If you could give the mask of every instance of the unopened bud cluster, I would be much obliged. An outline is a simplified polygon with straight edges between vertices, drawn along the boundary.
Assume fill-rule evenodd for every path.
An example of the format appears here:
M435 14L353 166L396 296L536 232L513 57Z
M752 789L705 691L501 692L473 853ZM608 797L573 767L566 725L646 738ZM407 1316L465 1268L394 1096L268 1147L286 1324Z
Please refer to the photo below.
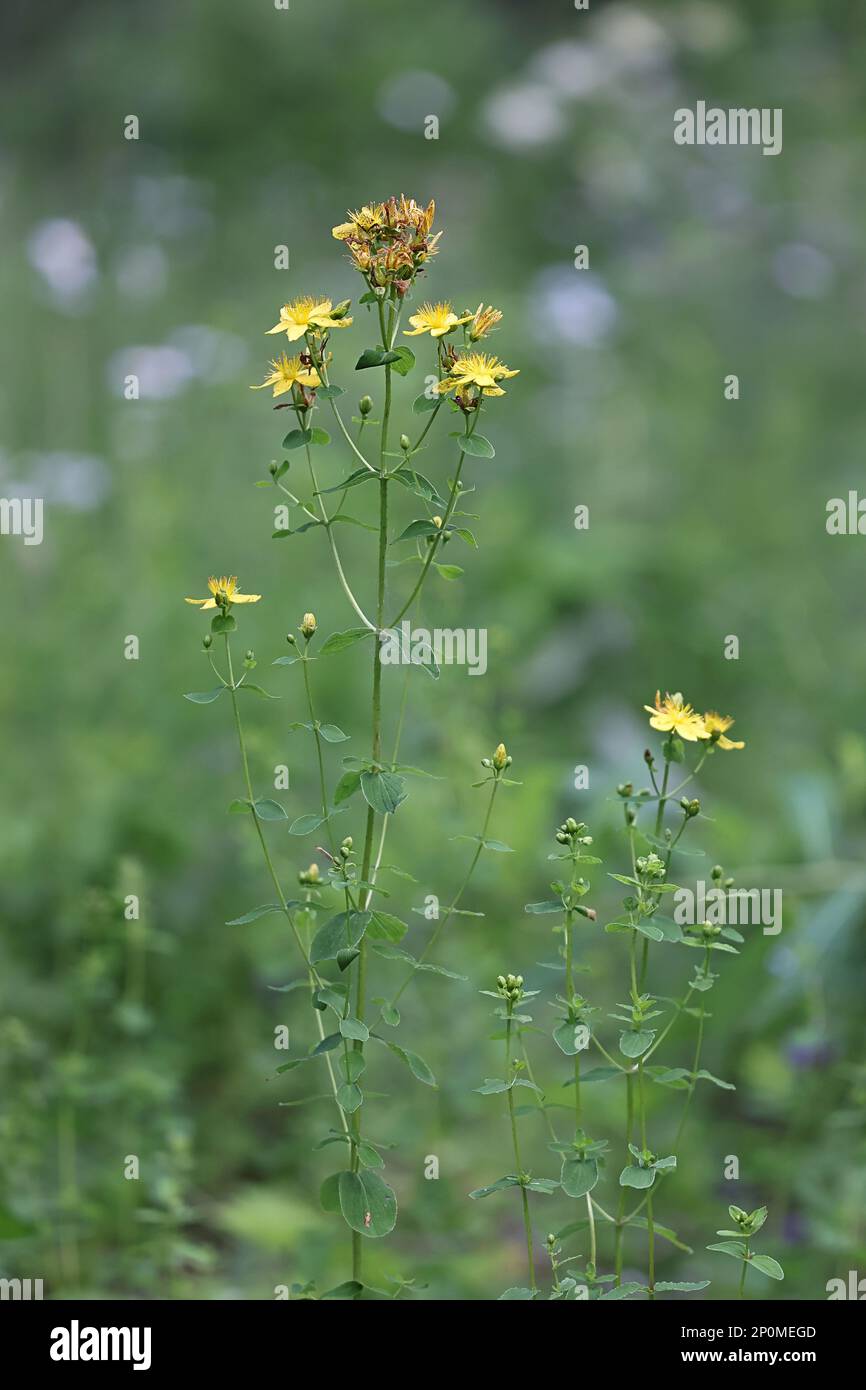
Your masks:
M696 799L689 799L684 797L680 801L680 806L687 818L692 818L697 816L700 812L700 802Z
M298 881L300 885L311 886L318 885L321 881L321 877L318 863L312 862L306 870L300 870L298 874Z
M576 821L573 817L570 817L558 827L555 838L558 843L564 845L591 845L594 837L588 834L588 828L585 823Z
M663 860L653 852L645 856L639 856L636 861L636 868L639 876L647 880L662 881L666 875L666 868Z
M523 995L523 977L509 974L497 976L497 988L500 995L510 1003L518 1002Z

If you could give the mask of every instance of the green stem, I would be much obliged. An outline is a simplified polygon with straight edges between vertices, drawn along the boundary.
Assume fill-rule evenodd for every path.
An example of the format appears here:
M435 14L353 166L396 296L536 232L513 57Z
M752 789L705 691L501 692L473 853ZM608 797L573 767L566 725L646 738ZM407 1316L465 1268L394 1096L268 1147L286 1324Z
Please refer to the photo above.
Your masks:
M534 1293L537 1287L535 1274L532 1229L527 1190L524 1180L524 1172L520 1153L516 1117L514 1108L513 1087L509 1086L507 1093L508 1107L517 1175L520 1180L524 1224L526 1239L530 1286ZM511 1054L513 1021L511 1015L513 1006L509 1000L506 1030L506 1081L510 1081L512 1070Z
M335 842L328 810L328 803L323 754L322 743L318 722L315 715L309 672L309 663L305 652L301 659L308 710L314 737L318 766L322 815L327 829L328 839L332 854L335 854Z
M742 1261L742 1266L738 1292L738 1298L743 1300L744 1296L745 1279L748 1265L749 1245L748 1239L746 1242L746 1257Z
M655 1298L655 1238L651 1192L648 1192L646 1202L648 1237L648 1266L649 1270L648 1285L648 1296L651 1301ZM638 1062L638 1082L639 1124L642 1149L647 1150L646 1103L645 1094L643 1057Z
M625 1213L626 1191L621 1187L619 1193L615 1239L615 1270L616 1286L621 1283L623 1256L623 1245L625 1225ZM631 1158L629 1148L632 1138L634 1109L633 1098L633 1076L629 1072L626 1076L626 1140L625 1149L627 1163Z
M705 1022L705 1008L704 993L701 992L700 1008L696 1046L693 1062L691 1080L688 1092L683 1108L673 1146L674 1154L678 1152L691 1102L696 1088L697 1074L700 1064ZM710 949L707 945L705 952L704 970L708 970L709 966Z

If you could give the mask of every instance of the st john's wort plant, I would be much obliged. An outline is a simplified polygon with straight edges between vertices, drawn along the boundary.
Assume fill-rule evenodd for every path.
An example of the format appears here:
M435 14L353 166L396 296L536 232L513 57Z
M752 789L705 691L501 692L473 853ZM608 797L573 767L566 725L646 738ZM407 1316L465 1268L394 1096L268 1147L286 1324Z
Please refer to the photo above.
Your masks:
M656 1239L661 1238L684 1250L674 1230L657 1225L653 1201L664 1179L675 1171L684 1124L698 1081L708 1081L724 1089L734 1088L701 1067L706 1015L705 997L718 978L710 966L716 952L735 953L743 938L734 928L709 922L680 925L662 910L678 886L670 880L672 857L685 852L680 842L688 826L702 815L700 801L682 794L718 748L727 751L744 747L726 736L733 721L713 713L699 715L678 695L657 696L649 711L651 727L664 734L660 765L650 749L643 755L651 786L636 791L631 782L618 786L631 872L608 875L626 888L621 911L603 930L624 937L628 946L625 998L609 1016L619 1027L618 1042L601 1040L601 1009L576 990L575 975L588 969L580 960L580 931L592 929L598 912L585 901L593 886L586 873L601 862L590 850L593 840L586 825L569 816L557 829L551 858L561 866L548 899L526 905L529 915L556 917L554 931L561 939L554 967L563 982L554 1002L553 1044L572 1064L564 1083L571 1089L572 1137L560 1137L544 1094L535 1083L524 1034L531 1018L514 1008L530 994L508 977L498 985L505 1002L497 1012L506 1019L507 1061L505 1078L485 1081L482 1094L506 1092L518 1170L469 1195L477 1199L519 1185L527 1234L528 1286L509 1289L503 1298L534 1298L538 1292L528 1192L562 1192L585 1207L585 1214L548 1236L553 1298L623 1298L635 1294L701 1290L708 1282L673 1282L656 1280ZM608 1142L587 1132L582 1080L624 1083L625 1110L621 1157L611 1175L618 1173L615 1214L595 1195L605 1176ZM513 1088L530 1085L550 1137L549 1147L561 1161L559 1180L537 1179L523 1171L518 1152ZM701 952L679 1000L662 1000L650 992L650 946L687 947ZM685 1093L672 1153L657 1152L649 1140L647 1090L651 1084ZM667 1066L651 1060L682 1016L696 1022L693 1054L689 1066ZM648 1276L645 1284L622 1281L625 1234L630 1230L646 1233ZM586 1239L582 1270L559 1274L578 1257L562 1258L563 1243L576 1234ZM600 1273L599 1234L612 1225L614 1239L607 1272ZM593 1046L607 1064L583 1072L581 1057ZM711 873L715 884L732 885L718 865ZM687 763L686 744L700 751L693 765ZM636 1192L644 1194L629 1211L628 1196ZM640 818L648 812L651 829L642 828ZM665 823L670 808L674 808L673 825ZM677 767L684 774L671 786Z
M231 920L235 927L275 912L285 917L312 1007L316 1037L307 1050L293 1054L278 1070L285 1073L310 1064L323 1069L336 1123L323 1135L320 1147L340 1146L346 1158L322 1185L322 1206L341 1215L351 1231L351 1277L327 1296L358 1297L369 1287L363 1276L363 1241L386 1236L396 1224L397 1198L383 1176L383 1143L372 1143L362 1120L367 1092L368 1045L375 1042L400 1059L419 1082L437 1085L424 1059L389 1036L402 1024L398 1004L419 970L463 979L430 959L449 921L466 910L461 901L483 852L505 848L487 835L496 798L511 760L501 744L483 762L488 774L477 786L489 787L482 824L458 887L416 957L402 946L407 922L381 905L394 890L378 881L387 868L400 885L412 876L383 862L389 822L407 796L407 777L426 774L397 760L411 666L439 675L434 653L396 645L406 666L400 713L395 716L391 752L385 753L384 647L393 655L397 630L433 579L455 580L463 569L441 563L440 549L453 540L475 547L463 501L475 489L462 479L465 461L493 459L494 446L478 427L490 399L505 395L501 382L518 374L480 348L503 315L485 304L457 311L448 302L423 302L400 328L407 305L437 248L442 232L431 232L436 209L402 196L363 207L332 230L365 283L359 302L375 324L374 341L354 360L354 370L379 376L382 390L378 421L373 396L363 393L351 422L342 413L335 346L353 323L349 303L306 294L284 305L269 332L297 345L296 355L278 354L262 384L295 419L282 444L284 456L258 486L277 490L273 538L302 546L321 535L354 624L320 641L315 613L307 612L275 666L301 668L289 695L301 716L288 727L311 740L319 804L291 816L281 800L256 794L241 714L250 697L275 698L250 678L258 662L248 648L240 669L232 649L239 605L259 603L261 595L242 593L234 576L210 579L208 596L187 601L214 614L202 649L219 683L186 698L208 705L227 693L241 761L242 793L229 808L250 818L275 897ZM366 641L371 651L370 748L332 768L332 750L356 734L318 717L313 664ZM346 569L339 536L345 525L362 521L348 504L370 490L378 503L368 599ZM430 346L423 391L414 395L417 438L393 429L394 386L418 366L407 336ZM283 888L289 838L317 834L322 841L293 898ZM430 448L433 425L450 418L451 472L433 479L417 469L417 454ZM395 563L415 571L402 593L392 599L388 582ZM341 476L326 481L321 468L346 457ZM382 984L372 993L371 956L383 967ZM325 410L336 428L337 444L319 422ZM415 515L395 520L408 500ZM399 1279L396 1292L411 1289L411 1281Z

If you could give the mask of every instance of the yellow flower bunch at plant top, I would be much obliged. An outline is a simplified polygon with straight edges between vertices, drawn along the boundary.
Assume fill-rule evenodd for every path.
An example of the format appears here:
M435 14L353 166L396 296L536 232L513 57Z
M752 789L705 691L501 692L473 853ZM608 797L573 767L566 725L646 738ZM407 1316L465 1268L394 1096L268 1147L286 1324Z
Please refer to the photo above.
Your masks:
M675 735L690 742L705 740L726 750L743 748L745 743L731 740L725 736L728 729L732 727L734 720L712 711L702 715L697 713L692 706L685 702L681 693L666 694L663 700L657 690L654 706L644 705L645 710L651 715L650 726L658 731Z
M356 212L348 214L348 221L332 228L332 235L347 245L353 265L375 286L392 286L400 297L407 292L415 276L425 262L436 253L441 233L431 234L436 205L432 200L424 209L412 199L402 196L389 198L385 203L366 205Z

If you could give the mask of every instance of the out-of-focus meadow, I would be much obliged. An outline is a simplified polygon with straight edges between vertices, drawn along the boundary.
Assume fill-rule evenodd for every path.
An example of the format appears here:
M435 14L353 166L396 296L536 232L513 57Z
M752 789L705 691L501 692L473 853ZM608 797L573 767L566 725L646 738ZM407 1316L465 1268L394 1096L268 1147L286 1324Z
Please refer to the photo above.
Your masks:
M364 1125L385 1142L401 1210L395 1236L365 1248L371 1277L416 1276L432 1298L486 1298L523 1279L519 1203L508 1193L471 1203L466 1193L510 1170L502 1099L472 1092L496 1067L487 1002L476 993L504 969L551 993L549 919L525 915L524 903L548 896L553 830L566 814L588 821L605 860L592 885L600 921L583 932L586 993L609 1009L628 982L622 938L600 930L616 913L626 854L615 783L645 781L646 703L659 686L735 716L745 751L714 756L697 789L707 813L693 837L708 854L680 874L719 862L743 884L784 890L784 928L775 938L751 929L713 993L705 1066L738 1088L698 1090L679 1163L656 1208L696 1255L665 1247L661 1278L713 1279L712 1296L734 1292L736 1266L705 1251L730 1203L771 1206L761 1245L784 1263L788 1278L752 1295L807 1299L866 1262L864 991L866 756L862 538L826 535L826 502L862 485L864 449L864 33L855 5L784 0L565 4L291 0L290 10L227 0L71 3L56 8L4 6L0 96L0 362L0 493L45 498L44 544L0 537L4 623L0 985L0 1274L45 1277L47 1295L271 1298L275 1284L347 1278L348 1231L317 1199L333 1158L313 1145L332 1122L325 1105L279 1108L318 1088L308 1070L275 1077L274 1027L312 1037L305 996L272 991L300 974L282 919L223 925L269 895L250 829L225 809L242 790L228 708L192 706L181 692L205 688L201 617L182 602L216 572L265 597L242 615L242 644L255 647L261 681L284 698L245 707L254 773L265 791L277 762L291 766L290 815L316 808L312 751L287 724L304 717L298 672L266 669L308 609L324 633L354 625L318 532L272 542L272 493L254 488L278 453L286 419L247 386L262 379L279 304L301 293L357 298L359 283L329 229L352 207L399 192L436 202L442 245L421 293L505 311L493 350L520 372L484 419L498 456L469 461L479 549L457 556L465 577L429 587L422 610L429 625L488 629L488 674L413 672L401 756L443 780L415 780L391 827L387 856L419 881L393 880L390 909L411 921L410 950L430 929L412 909L457 887L483 811L479 761L504 739L522 785L499 799L493 832L516 852L484 856L465 905L486 915L456 919L436 954L467 983L425 976L407 999L400 1041L424 1055L442 1083L435 1093L380 1058ZM784 152L675 146L672 111L695 102L784 108ZM321 710L367 751L369 662L355 648L314 667ZM381 374L350 370L373 330L357 307L354 327L334 337L334 381L381 396ZM605 1084L586 1088L589 1130L622 1144L621 1096ZM360 592L372 602L374 537L346 526L340 539ZM680 994L690 953L658 948L654 992ZM287 882L312 859L316 840L269 835ZM532 1062L555 1101L569 1067L538 1034ZM677 1093L653 1087L651 1123L662 1144L676 1126ZM523 1121L534 1171L554 1171L541 1122ZM565 1224L573 1206L561 1195L536 1201L540 1232ZM421 467L442 483L449 474L444 427ZM333 442L322 467L329 485L351 470L349 451ZM397 430L409 423L420 370L398 386ZM694 1034L673 1031L664 1060L688 1067ZM386 720L391 739L400 684L387 681ZM339 828L362 836L361 808L353 801ZM598 1194L615 1202L618 1149ZM631 1234L626 1269L643 1265L643 1237ZM140 895L141 921L123 920L127 895ZM723 1180L725 1156L739 1157L740 1182ZM740 377L740 401L723 399L727 374ZM590 768L590 790L572 790L578 764ZM124 1180L126 1156L140 1157L141 1180ZM140 376L141 399L123 398L128 374ZM574 530L576 505L589 505L590 529ZM139 637L140 660L123 659L127 634ZM722 656L728 634L740 637L739 661ZM590 269L574 269L576 245L589 246ZM123 138L127 115L139 117L140 139ZM274 269L277 245L289 247L290 269Z

